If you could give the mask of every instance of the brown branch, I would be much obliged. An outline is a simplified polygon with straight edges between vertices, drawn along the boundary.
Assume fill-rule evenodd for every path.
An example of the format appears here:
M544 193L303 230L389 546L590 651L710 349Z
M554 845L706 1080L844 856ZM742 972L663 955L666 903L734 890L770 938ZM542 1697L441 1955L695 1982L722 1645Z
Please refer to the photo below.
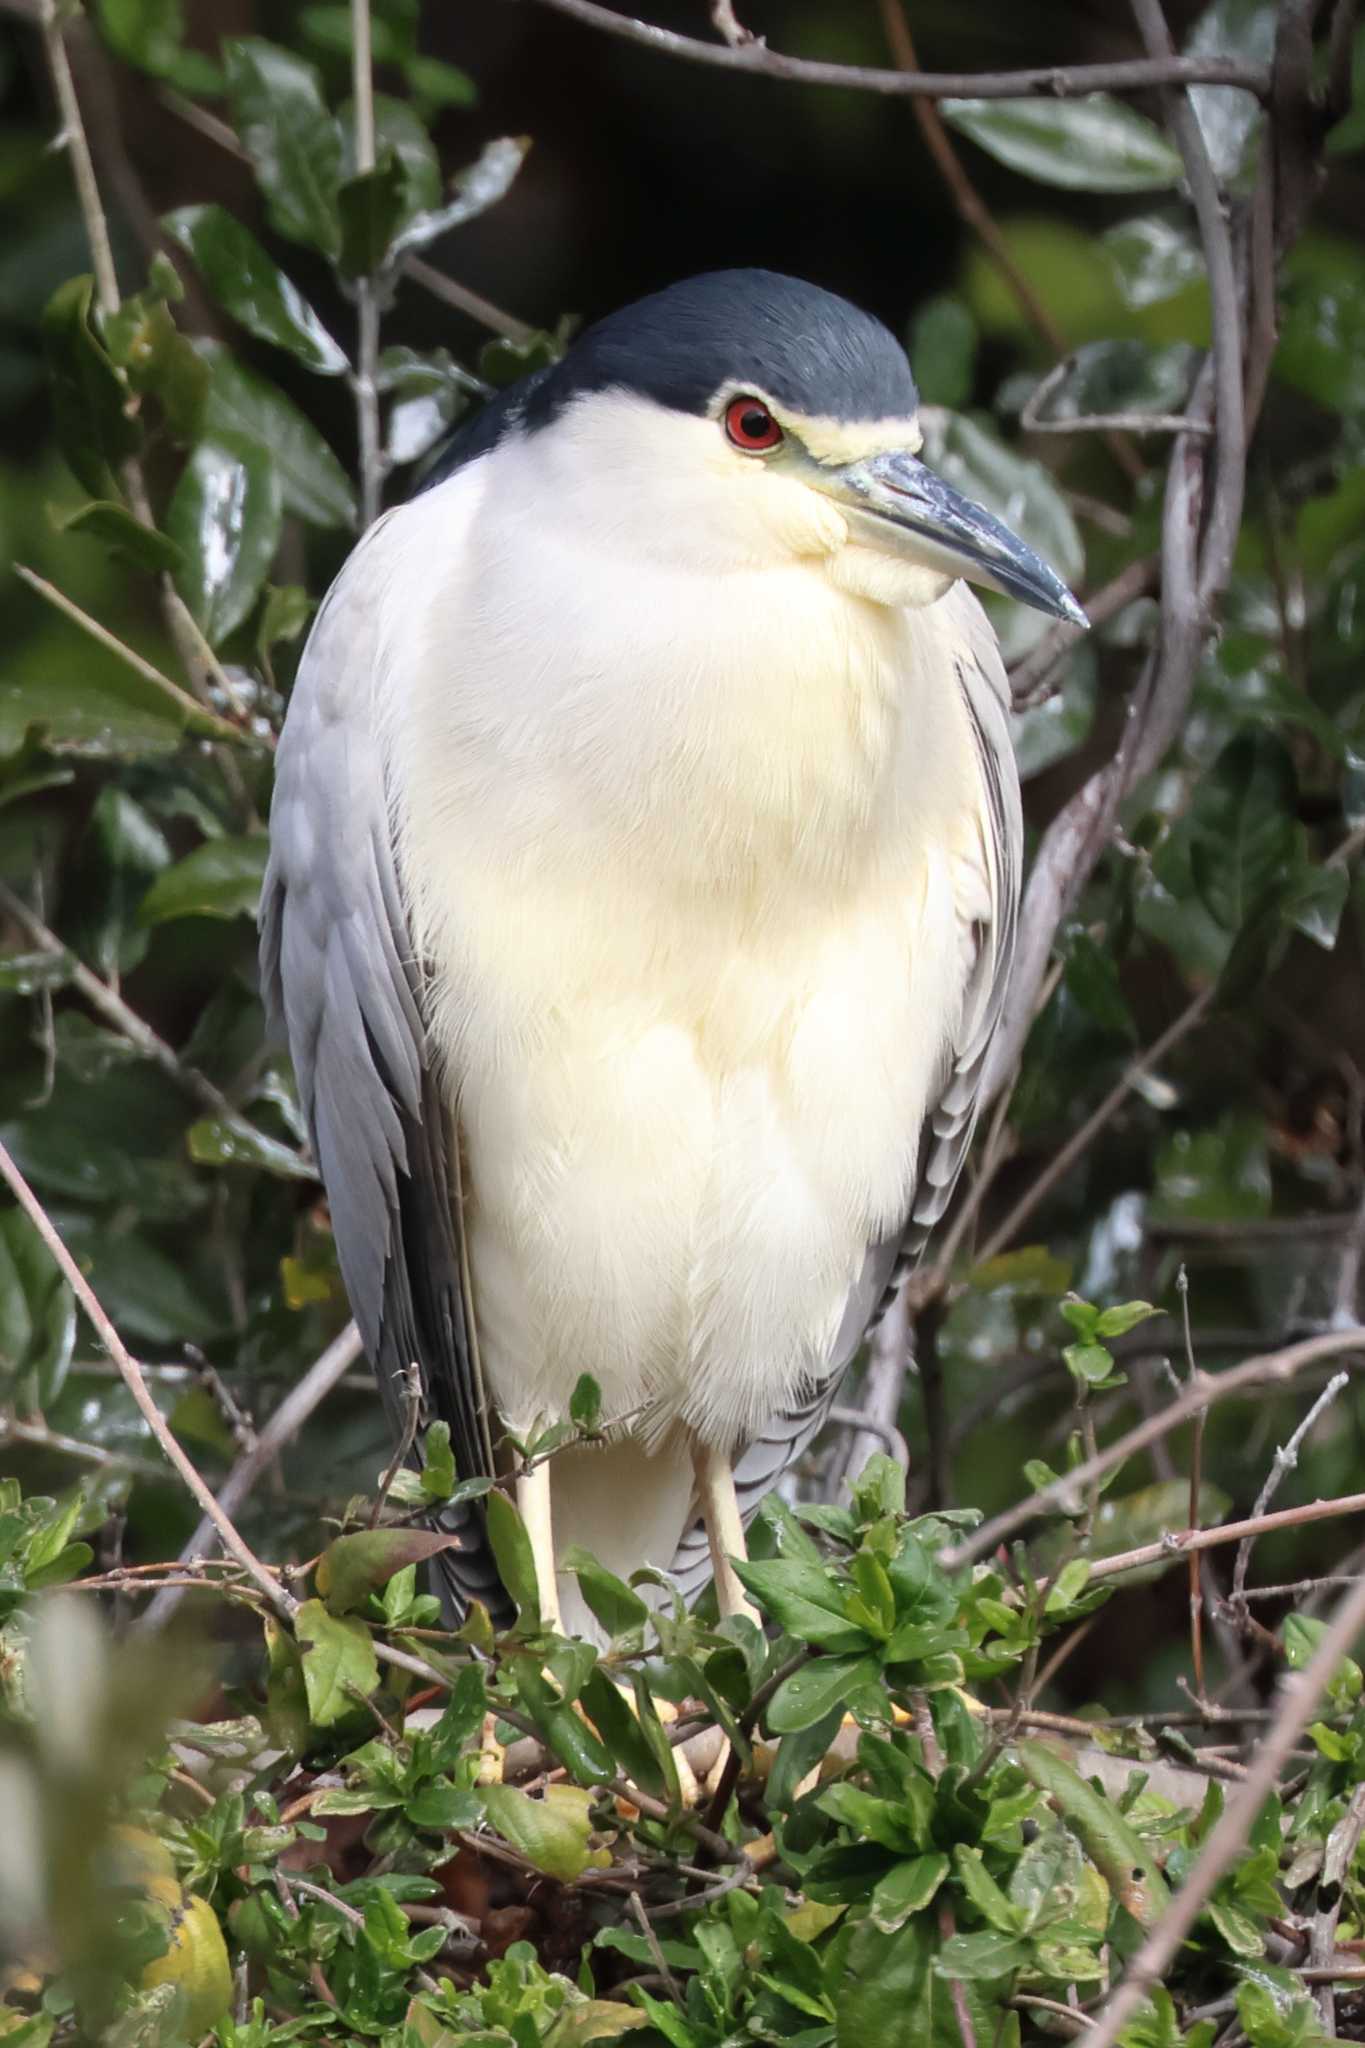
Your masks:
M299 1605L261 1563L246 1544L171 1431L154 1400L140 1370L86 1278L4 1144L0 1142L0 1172L55 1261L108 1352L163 1453L215 1527L224 1546L259 1587L272 1607L286 1618L292 1618Z
M1316 1971L1330 1971L1335 1951L1337 1926L1346 1882L1365 1824L1365 1785L1356 1784L1345 1814L1328 1833L1322 1868L1316 1889L1318 1899L1331 1902L1320 1904L1312 1922L1308 1959ZM1316 2001L1328 2036L1336 2035L1336 2017L1332 1975L1321 1976Z
M215 1515L206 1506L202 1519L182 1549L180 1563L203 1559L221 1537L221 1520L235 1515L255 1484L363 1351L356 1325L350 1322L288 1393L256 1437L255 1444L236 1461L218 1491ZM164 1625L179 1604L183 1588L162 1589L141 1618L138 1626L152 1630Z
M1231 57L1136 59L1108 63L1042 66L1004 72L928 73L845 65L783 55L756 41L738 47L705 42L620 13L593 0L542 0L542 4L591 28L610 33L655 52L693 63L787 81L898 96L1007 98L1036 95L1064 99L1100 91L1133 92L1171 84L1215 84L1240 87L1264 99L1271 90L1266 70Z
M1132 1570L1167 1562L1233 1542L1252 1541L1262 1534L1365 1512L1365 1493L1358 1493L1264 1514L1212 1528L1193 1528L1168 1533L1158 1540L1094 1561L1087 1584L1091 1584ZM1045 1587L1050 1581L1039 1581Z
M1003 1541L1042 1513L1067 1506L1089 1482L1144 1449L1201 1412L1230 1397L1264 1387L1289 1384L1302 1371L1320 1361L1356 1351L1365 1352L1365 1328L1357 1327L1318 1334L1272 1353L1253 1358L1214 1377L1201 1372L1195 1384L1159 1414L1143 1421L1096 1455L1015 1506L996 1515L960 1543L942 1551L940 1561L945 1569L954 1570L989 1554Z
M1231 1796L1180 1892L1162 1915L1087 2037L1087 2048L1111 2048L1151 1986L1161 1980L1198 1917L1219 1878L1245 1846L1258 1813L1275 1788L1280 1771L1312 1717L1320 1697L1365 1622L1365 1583L1364 1579L1342 1600L1307 1669L1294 1681L1243 1782Z

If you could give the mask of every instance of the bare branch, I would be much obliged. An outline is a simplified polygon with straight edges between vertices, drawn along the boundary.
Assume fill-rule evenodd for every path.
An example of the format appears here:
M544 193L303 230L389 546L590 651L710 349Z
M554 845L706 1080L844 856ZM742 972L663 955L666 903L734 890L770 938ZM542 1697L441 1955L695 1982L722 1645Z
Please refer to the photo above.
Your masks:
M121 1375L164 1455L212 1522L226 1550L243 1566L277 1612L290 1619L299 1605L260 1562L246 1544L171 1431L154 1400L141 1373L89 1283L4 1144L0 1142L0 1172L62 1272Z
M1365 1492L1331 1499L1321 1500L1211 1528L1195 1528L1169 1532L1156 1541L1093 1562L1088 1584L1233 1542L1252 1543L1260 1534L1365 1512Z
M236 1461L219 1490L215 1508L224 1517L234 1516L254 1485L362 1353L360 1337L353 1321L341 1332L290 1391L258 1434L252 1449ZM206 1509L203 1518L183 1548L180 1561L199 1560L212 1551L222 1532L217 1517ZM182 1587L161 1591L142 1617L139 1626L152 1629L162 1626L180 1603Z
M42 31L45 53L62 124L59 142L68 155L92 260L98 306L105 313L117 312L121 299L108 228L82 119L63 34L57 0L40 0L38 16Z
M988 1555L997 1545L1040 1514L1067 1504L1092 1480L1158 1440L1200 1412L1230 1397L1263 1387L1289 1384L1299 1373L1317 1362L1365 1349L1365 1326L1319 1334L1213 1376L1200 1372L1197 1382L1162 1412L1147 1419L1075 1469L991 1519L962 1542L941 1553L943 1568L952 1570Z
M737 47L701 41L620 13L593 0L541 0L556 12L659 53L694 63L787 81L898 96L1010 98L1030 95L1064 99L1099 91L1128 92L1172 84L1215 84L1240 87L1264 99L1271 88L1265 69L1226 57L1143 59L1069 66L1057 65L990 73L913 73L789 57L754 41Z
M1256 1753L1244 1783L1234 1791L1184 1885L1149 1936L1087 2037L1087 2048L1111 2048L1151 1986L1160 1980L1195 1922L1219 1878L1245 1846L1258 1813L1277 1783L1280 1771L1312 1717L1320 1697L1365 1622L1365 1583L1363 1579L1341 1602L1308 1667L1287 1691L1284 1704Z

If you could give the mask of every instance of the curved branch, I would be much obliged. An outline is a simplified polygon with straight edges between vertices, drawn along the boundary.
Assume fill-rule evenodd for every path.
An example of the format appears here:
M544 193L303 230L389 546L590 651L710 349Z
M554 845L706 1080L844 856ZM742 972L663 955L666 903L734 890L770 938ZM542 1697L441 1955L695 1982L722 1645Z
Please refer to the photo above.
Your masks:
M1028 96L1069 98L1099 91L1128 92L1168 85L1210 84L1239 87L1265 100L1271 88L1266 69L1226 57L1151 58L1078 65L1058 65L991 73L928 73L855 66L786 56L757 41L735 45L705 42L616 11L593 0L542 0L542 4L579 22L662 54L702 65L786 81L866 91L891 96L1006 98Z

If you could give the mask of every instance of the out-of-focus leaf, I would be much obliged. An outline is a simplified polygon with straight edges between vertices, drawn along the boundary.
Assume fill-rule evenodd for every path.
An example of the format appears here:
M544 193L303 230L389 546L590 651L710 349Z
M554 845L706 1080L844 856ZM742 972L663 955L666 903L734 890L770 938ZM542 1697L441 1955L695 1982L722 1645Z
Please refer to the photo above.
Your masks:
M60 531L78 533L100 542L113 554L150 572L175 571L183 564L180 550L170 538L136 518L123 504L112 501L92 501L63 516L58 522Z
M282 518L281 483L275 463L256 442L244 439L204 441L196 448L172 498L167 516L167 532L182 551L185 565L177 580L183 597L211 645L217 647L247 617L270 570L279 540Z
M164 871L142 899L138 916L145 925L188 916L232 917L256 914L268 851L268 836L262 832L234 837L223 836L207 842Z
M303 1672L310 1718L316 1728L330 1727L356 1711L357 1695L368 1696L379 1683L379 1671L370 1631L359 1619L331 1615L320 1599L303 1602L295 1619L295 1632L303 1651Z
M929 299L917 312L911 326L908 343L910 361L923 402L954 408L963 407L972 395L978 335L976 323L966 302L954 293L941 293Z
M393 151L386 151L371 169L343 183L338 192L338 207L341 225L340 268L351 278L366 277L376 272L382 267L407 208L407 175L403 163Z
M322 375L342 375L348 368L347 357L290 279L280 270L253 234L222 206L205 204L182 207L164 217L163 226L172 239L190 255L213 296L249 333L287 351L308 368Z
M316 69L294 54L262 38L231 39L224 46L228 95L238 136L251 159L264 192L272 225L287 238L311 245L335 260L341 248L336 196L342 178L343 140L340 124L326 109Z
M80 1081L100 1081L114 1068L126 1066L142 1057L124 1036L97 1024L78 1010L63 1010L54 1020L53 1030L58 1063Z
M1329 133L1325 146L1327 155L1334 158L1349 155L1365 147L1365 23L1356 28L1353 44L1351 102L1348 111Z
M427 246L431 241L487 211L505 196L519 171L531 144L528 137L503 137L488 143L475 163L455 175L454 196L447 204L417 214L396 239L393 256Z
M1272 1190L1265 1127L1261 1117L1248 1113L1229 1113L1218 1124L1200 1131L1176 1130L1161 1148L1156 1161L1156 1209L1166 1219L1224 1220L1255 1219L1269 1214Z
M185 725L184 716L171 699L131 669L117 668L104 673L65 672L57 678L27 681L20 675L0 676L0 755L16 753L29 731L40 730L49 749L91 757L135 759L173 751L179 744Z
M1100 241L1111 262L1126 304L1137 310L1170 299L1205 274L1197 239L1183 223L1177 223L1157 214L1127 220L1106 231Z
M404 208L406 217L439 205L442 188L440 161L426 125L409 102L383 94L375 95L374 117L376 161L390 153L397 158L405 173ZM354 109L349 101L339 110L345 138L344 171L352 179L359 170L354 157Z
M0 1211L0 1401L27 1409L44 1409L60 1392L74 1349L76 1330L74 1296L28 1217L15 1207Z
M1072 101L1044 99L949 99L941 104L943 118L1008 167L1043 183L1067 189L1109 192L1133 192L1174 188L1183 176L1180 156L1155 125L1122 102L1098 92Z
M1316 867L1306 864L1289 879L1279 909L1286 921L1327 951L1335 947L1341 916L1349 892L1349 877L1345 865Z
M1184 343L1157 348L1134 338L1084 344L1069 359L1064 374L1051 383L1036 416L1044 422L1065 422L1114 412L1180 414L1184 409L1200 353Z
M1117 963L1111 950L1101 945L1082 927L1072 927L1064 939L1065 980L1069 991L1081 1009L1105 1030L1120 1038L1136 1042L1136 1026L1120 983Z
M975 1289L1001 1292L1025 1298L1049 1299L1059 1297L1072 1285L1072 1271L1070 1263L1042 1245L1028 1245L996 1256L972 1269L968 1283Z
M46 950L0 951L0 991L26 996L60 987L70 980L74 964L73 958L64 948L54 952Z
M200 52L184 48L184 20L180 0L99 0L96 12L101 30L113 50L127 62L153 76L169 81L188 94L209 96L221 90L220 68Z
M1223 186L1236 185L1250 170L1250 146L1261 123L1262 111L1255 95L1237 88L1201 85L1192 87L1189 94L1216 177ZM1243 61L1269 66L1274 50L1277 7L1274 0L1212 0L1198 19L1185 44L1185 54L1192 57L1221 55L1234 50Z
M961 491L993 511L1069 582L1076 583L1084 570L1084 553L1073 516L1052 476L1041 463L1017 454L975 418L934 408L923 413L925 462Z
M1012 722L1016 759L1021 780L1026 782L1072 754L1087 738L1093 725L1097 696L1096 668L1090 647L1083 645L1071 656L1061 688L1046 700L1016 714Z
M1300 242L1287 258L1284 269L1280 344L1273 363L1274 376L1299 390L1321 407L1358 418L1365 412L1365 256L1355 244L1316 233Z
M212 370L204 414L205 431L231 447L247 441L268 455L277 478L284 510L323 528L355 524L356 496L347 475L321 434L282 391L236 361L226 347L204 343L204 355Z
M97 796L68 874L73 903L66 930L75 952L105 978L116 978L133 970L145 953L147 940L137 921L137 907L151 882L170 863L171 849L157 821L125 790L112 781Z
M54 420L63 456L80 483L98 499L116 495L115 477L120 464L140 448L140 429L128 411L129 391L92 324L93 281L87 276L70 279L54 292L44 312L42 326L44 352L48 367Z
M264 657L279 642L291 642L299 637L314 611L314 601L305 589L297 584L267 587L257 639L258 650Z
M1226 932L1238 932L1292 858L1298 841L1295 813L1297 794L1293 763L1282 741L1271 733L1257 732L1241 735L1228 746L1202 780L1190 822L1193 875L1201 898Z

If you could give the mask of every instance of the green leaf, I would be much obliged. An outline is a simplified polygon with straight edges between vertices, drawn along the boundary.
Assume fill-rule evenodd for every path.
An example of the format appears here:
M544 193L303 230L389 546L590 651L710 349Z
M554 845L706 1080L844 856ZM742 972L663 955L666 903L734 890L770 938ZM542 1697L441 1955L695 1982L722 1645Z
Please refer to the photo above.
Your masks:
M326 109L316 68L278 45L255 37L229 40L224 46L228 96L238 136L252 162L266 198L271 223L284 237L313 246L335 261L341 251L337 196L342 177L343 139L340 123Z
M107 348L134 391L153 395L159 402L172 435L182 443L191 443L199 436L208 372L191 339L179 330L166 302L183 298L184 289L177 271L167 258L158 254L151 259L149 287L124 300L117 312L103 316L101 326Z
M270 570L279 541L282 518L280 479L273 461L256 443L239 439L231 443L205 440L194 452L173 495L167 515L167 533L182 552L185 565L177 579L181 594L212 647L218 647L248 616Z
M370 1594L406 1566L422 1562L444 1550L456 1547L458 1539L452 1535L406 1528L379 1528L342 1535L326 1547L315 1570L315 1582L331 1613L340 1615L363 1605Z
M511 1785L484 1786L480 1793L488 1819L500 1835L522 1853L538 1869L564 1883L571 1883L587 1868L589 1825L587 1811L549 1797L535 1798Z
M507 1494L495 1489L487 1495L485 1511L488 1539L504 1586L525 1620L538 1626L541 1617L540 1592L531 1541L519 1511Z
M978 335L975 319L965 301L954 294L943 293L930 298L918 309L910 329L908 350L922 402L961 409L972 396Z
M343 183L337 194L341 229L340 269L349 277L358 278L376 274L383 265L407 208L408 181L404 164L396 153L387 150L373 168Z
M207 204L182 207L162 218L166 233L191 256L213 296L248 333L287 351L314 373L331 376L344 374L349 367L347 357L289 278L279 269L252 233L222 206Z
M1143 1926L1151 1926L1169 1903L1170 1894L1162 1872L1143 1841L1116 1806L1078 1774L1073 1767L1044 1744L1033 1739L1016 1741L1013 1751L1027 1776L1044 1794L1076 1834L1088 1856L1133 1917Z
M1155 1211L1164 1221L1184 1217L1213 1220L1255 1219L1269 1214L1272 1193L1267 1134L1263 1119L1251 1112L1226 1114L1217 1125L1197 1132L1177 1128L1157 1152Z
M579 1377L571 1394L569 1405L569 1418L579 1430L589 1434L597 1432L601 1426L602 1398L600 1386L593 1376L585 1373Z
M502 137L487 144L477 160L454 177L454 196L447 204L418 213L396 238L391 252L392 258L422 247L486 211L503 198L518 174L531 143L528 137Z
M1262 109L1254 95L1238 88L1198 84L1188 91L1215 175L1221 186L1233 186L1253 167L1255 137L1263 124ZM1192 57L1215 57L1234 50L1247 63L1270 66L1274 53L1277 9L1276 0L1213 0L1201 14L1185 44L1185 54Z
M183 567L183 556L178 546L166 535L137 518L121 503L113 501L92 501L61 517L56 523L62 533L77 533L100 542L110 553L152 573L177 571Z
M188 916L232 917L256 914L268 851L268 836L262 832L235 837L224 836L207 842L159 875L141 902L138 919L145 925Z
M1229 744L1201 780L1190 824L1192 870L1199 894L1218 923L1230 934L1237 934L1291 859L1298 839L1296 822L1297 790L1293 762L1282 740L1266 731L1241 734Z
M26 1411L43 1410L60 1394L74 1351L76 1327L74 1296L27 1215L13 1207L0 1211L0 1402Z
M626 1775L644 1791L660 1798L676 1796L676 1782L671 1784L641 1723L601 1667L590 1672L582 1690L582 1704L612 1757Z
M1114 412L1183 415L1201 354L1190 344L1177 343L1159 347L1132 337L1084 344L1069 355L1064 374L1049 377L1045 399L1035 415L1043 421L1061 423Z
M949 1858L941 1852L934 1851L904 1860L876 1884L871 1896L870 1913L874 1925L884 1932L895 1932L912 1915L924 1911L932 1902L950 1870Z
M964 2033L957 2019L951 1987L933 1968L939 1938L926 1916L910 1916L894 1931L881 1930L870 1917L853 1926L842 1952L842 1975L834 1990L836 2048L935 2048L961 2048ZM965 1992L972 2030L980 2048L1018 2048L1017 2019L971 1983Z
M212 373L204 406L204 432L234 447L244 442L255 445L269 458L277 476L283 509L319 527L354 526L358 512L354 489L340 463L318 430L280 389L240 364L220 344L201 344Z
M109 46L128 63L155 77L169 81L185 93L207 96L221 89L219 68L202 53L184 48L184 21L180 0L99 0L96 11L99 25Z
M940 104L943 118L1008 167L1042 183L1066 189L1105 192L1134 192L1174 188L1183 176L1182 158L1151 121L1111 96L1097 92L1076 100L1032 99L948 99Z
M315 1180L315 1170L289 1146L263 1132L245 1120L210 1117L198 1120L187 1130L186 1141L189 1156L196 1164L218 1168L245 1165L261 1169L287 1179ZM322 1298L329 1298L329 1289Z
M74 475L95 498L103 500L116 496L115 476L121 464L141 448L141 430L128 412L129 390L92 325L93 281L85 276L71 279L54 292L42 315L42 341L50 382L54 422L61 451Z
M1149 215L1125 221L1107 230L1099 240L1111 263L1124 301L1134 311L1171 299L1205 277L1204 266L1197 240L1184 223Z
M828 1714L835 1705L843 1706L857 1691L878 1681L881 1669L879 1659L869 1656L821 1656L787 1678L770 1701L766 1716L767 1727L775 1734L789 1734L805 1729Z
M1107 1340L1123 1336L1146 1320L1163 1312L1159 1308L1145 1301L1132 1301L1113 1306L1101 1312L1095 1325L1095 1333L1100 1339Z
M1228 1901L1215 1897L1208 1901L1205 1912L1229 1947L1239 1956L1250 1958L1261 1957L1265 1952L1264 1942L1253 1918Z
M1287 878L1278 908L1282 917L1292 926L1325 950L1331 951L1336 943L1341 918L1349 893L1349 875L1345 863L1338 865L1300 866Z
M609 1636L614 1639L645 1625L649 1615L647 1604L629 1585L607 1570L581 1546L569 1545L559 1558L560 1568L575 1574L585 1601L590 1610Z
M938 1974L951 1979L995 1979L1015 1972L1030 1960L1030 1950L1027 1942L993 1930L982 1930L972 1933L955 1935L945 1942L935 1965Z
M954 1858L963 1887L971 1902L992 1927L1010 1937L1018 1935L1023 1927L1021 1911L1004 1892L987 1870L980 1850L959 1842L954 1848Z
M756 1563L735 1562L735 1570L744 1586L787 1632L819 1647L837 1651L862 1651L868 1647L869 1632L847 1618L848 1593L826 1568L793 1557Z
M302 1648L302 1666L310 1719L314 1726L325 1729L356 1711L356 1692L368 1697L379 1683L379 1670L369 1629L357 1619L332 1615L319 1599L303 1602L294 1621L295 1633Z

